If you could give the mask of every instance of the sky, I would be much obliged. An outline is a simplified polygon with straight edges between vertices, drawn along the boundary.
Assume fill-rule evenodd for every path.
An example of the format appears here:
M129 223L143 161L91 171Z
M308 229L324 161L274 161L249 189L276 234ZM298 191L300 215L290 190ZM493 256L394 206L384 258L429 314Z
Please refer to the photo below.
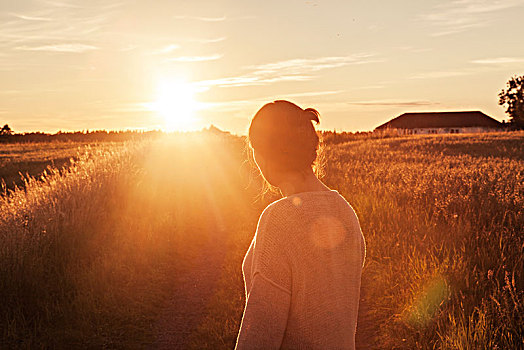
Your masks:
M46 132L106 129L110 130L171 128L190 129L212 125L237 134L245 134L251 117L264 103L285 98L304 108L316 108L321 114L320 130L368 131L404 112L425 111L480 110L498 120L508 119L496 97L511 76L524 74L524 46L521 42L524 31L524 0L407 0L389 1L367 0L255 1L212 0L98 1L34 0L0 0L0 124L8 123L15 132L42 131ZM168 117L175 110L192 113L186 120Z

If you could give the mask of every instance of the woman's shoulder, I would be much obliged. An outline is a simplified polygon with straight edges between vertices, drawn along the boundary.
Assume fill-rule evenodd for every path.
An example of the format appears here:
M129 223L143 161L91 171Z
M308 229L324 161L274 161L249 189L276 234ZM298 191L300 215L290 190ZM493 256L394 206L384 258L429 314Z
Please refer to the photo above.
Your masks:
M267 212L267 214L272 213L273 215L275 214L279 215L278 214L284 211L292 209L290 206L289 199L288 197L284 197L274 201L271 203L264 209L263 214Z
M270 223L283 225L292 218L294 210L292 203L287 199L289 198L284 197L269 204L263 211L260 216L260 222L270 222Z
M293 230L292 217L290 214L291 209L286 201L281 199L270 204L265 208L260 216L258 223L254 241L255 250L262 251L277 247L281 248L287 246L291 237L291 231Z
M358 222L354 209L344 197L335 190L328 191L304 192L284 197L269 204L263 211L259 220L259 225L277 227L280 229L288 228L299 227L309 218L328 214L332 216L336 214L348 218L348 217Z
M299 215L305 211L315 210L317 206L323 207L323 206L343 203L351 208L348 202L335 190L331 190L327 191L301 192L285 197L284 197L269 204L262 213L262 216L271 217L281 217L289 220L293 218L293 215Z

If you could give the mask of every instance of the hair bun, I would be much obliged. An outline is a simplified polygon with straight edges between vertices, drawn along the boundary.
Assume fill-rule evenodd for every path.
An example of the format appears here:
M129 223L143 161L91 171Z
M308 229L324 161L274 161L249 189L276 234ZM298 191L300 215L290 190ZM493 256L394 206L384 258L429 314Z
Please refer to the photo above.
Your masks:
M307 116L308 119L314 121L318 124L319 124L319 118L320 114L316 109L310 108L306 108L304 111L306 112Z

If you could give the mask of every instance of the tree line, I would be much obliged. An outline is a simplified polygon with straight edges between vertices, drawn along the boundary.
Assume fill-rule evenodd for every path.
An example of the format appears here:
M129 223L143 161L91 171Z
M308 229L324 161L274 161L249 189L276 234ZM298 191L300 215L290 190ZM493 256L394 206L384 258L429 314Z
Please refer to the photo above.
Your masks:
M161 131L111 131L101 130L81 132L59 132L54 134L50 134L41 132L19 133L13 133L7 124L0 131L0 143L40 142L51 142L55 141L66 142L99 142L108 141L121 142L147 138L157 137L163 134Z
M128 140L145 136L150 136L162 133L159 131L151 131L147 132L137 131L104 131L104 130L89 132L74 132L51 134L47 134L38 132L19 134L14 133L7 123L0 130L0 142L37 142L58 140L63 141L91 141ZM520 76L514 76L507 82L506 86L499 94L499 105L503 106L509 118L509 127L513 129L524 129L524 75Z

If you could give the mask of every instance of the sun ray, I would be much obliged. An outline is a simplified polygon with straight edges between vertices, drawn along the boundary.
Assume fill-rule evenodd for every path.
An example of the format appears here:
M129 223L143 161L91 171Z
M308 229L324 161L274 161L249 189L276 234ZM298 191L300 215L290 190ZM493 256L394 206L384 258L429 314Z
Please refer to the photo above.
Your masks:
M190 131L197 129L197 119L195 113L199 107L199 104L195 97L196 91L192 84L181 80L170 80L161 82L158 86L156 101L150 104L150 109L158 113L163 119L163 129L167 131Z

